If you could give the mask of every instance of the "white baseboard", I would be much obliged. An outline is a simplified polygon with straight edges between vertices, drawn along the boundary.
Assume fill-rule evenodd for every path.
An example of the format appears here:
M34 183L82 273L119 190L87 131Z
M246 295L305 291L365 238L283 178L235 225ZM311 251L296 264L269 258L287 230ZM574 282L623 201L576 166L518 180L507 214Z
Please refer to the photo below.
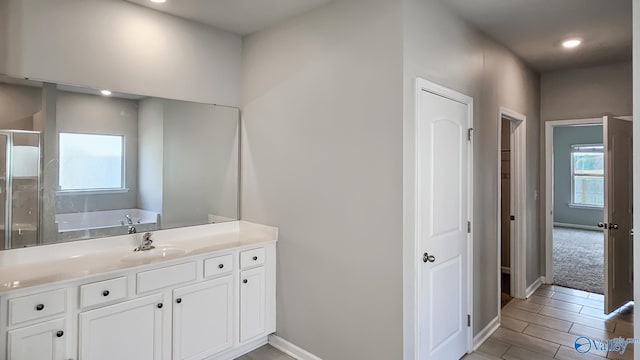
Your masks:
M492 320L491 320L489 324L482 329L473 339L473 350L476 351L496 330L500 327L500 323L499 316L497 316Z
M544 276L543 278L542 276L537 279L531 285L526 288L526 292L525 294L526 298L528 298L542 285L544 281Z
M275 348L288 355L296 359L301 360L322 360L321 358L303 349L276 335L272 334L269 337L269 344Z
M602 231L604 230L595 226L582 225L576 224L572 224L555 222L553 224L554 227L559 227L570 228L587 230Z

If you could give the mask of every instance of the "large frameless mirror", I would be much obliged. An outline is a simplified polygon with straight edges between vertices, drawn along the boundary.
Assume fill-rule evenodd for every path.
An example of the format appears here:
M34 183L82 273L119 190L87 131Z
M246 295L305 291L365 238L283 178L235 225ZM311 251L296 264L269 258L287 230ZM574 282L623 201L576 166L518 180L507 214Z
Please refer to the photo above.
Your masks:
M97 90L1 77L0 83L0 200L0 222L3 226L0 236L0 249L10 249L36 245L126 234L135 231L144 231L198 225L238 219L239 132L239 109L232 107L155 98L138 95L113 93L106 95Z

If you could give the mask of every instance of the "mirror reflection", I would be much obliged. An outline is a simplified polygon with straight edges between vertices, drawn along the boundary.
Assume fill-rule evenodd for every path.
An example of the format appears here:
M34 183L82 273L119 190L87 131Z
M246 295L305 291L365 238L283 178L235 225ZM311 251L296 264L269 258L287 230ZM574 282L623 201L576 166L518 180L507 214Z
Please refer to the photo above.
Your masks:
M235 220L238 216L239 112L237 108L116 93L106 95L96 90L0 77L0 197L0 250L44 244Z

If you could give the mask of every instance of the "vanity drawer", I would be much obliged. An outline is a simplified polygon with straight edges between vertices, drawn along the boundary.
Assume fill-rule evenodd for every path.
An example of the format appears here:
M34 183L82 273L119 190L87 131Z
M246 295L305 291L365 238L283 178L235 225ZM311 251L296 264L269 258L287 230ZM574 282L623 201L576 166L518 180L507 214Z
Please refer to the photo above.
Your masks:
M231 272L233 268L233 255L229 254L229 255L220 256L204 260L204 278L225 274Z
M240 252L240 265L241 269L244 269L250 267L264 264L265 256L265 248L259 248L256 249L249 250Z
M153 270L141 272L137 274L137 292L142 293L192 281L196 279L196 262L190 262Z
M127 277L122 277L113 279L97 282L80 286L80 304L81 308L85 308L91 306L106 303L117 300L127 298Z
M9 318L9 325L13 325L28 321L59 314L65 312L66 302L66 289L60 289L58 290L50 291L22 297L11 299L8 302Z

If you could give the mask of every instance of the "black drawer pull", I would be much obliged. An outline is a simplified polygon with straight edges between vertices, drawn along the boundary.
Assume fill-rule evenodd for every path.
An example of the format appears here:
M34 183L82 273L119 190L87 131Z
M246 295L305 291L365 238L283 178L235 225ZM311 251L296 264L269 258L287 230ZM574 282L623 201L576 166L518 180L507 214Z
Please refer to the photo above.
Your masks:
M63 336L64 334L65 333L61 330L59 331L57 331L56 335L58 338Z
M45 307L44 304L37 304L35 308L38 311L42 311L44 308Z
M177 298L176 301L179 305L182 301L182 299L181 298Z
M217 266L221 269L225 268L224 267L224 264L220 264Z
M161 309L163 306L163 304L162 303L158 303L157 306L157 308Z
M258 260L258 257L257 256L253 256L253 260L256 261Z
M103 296L105 297L109 296L110 293L109 290L104 290L102 293Z
M248 283L248 281L249 280L245 279L243 281L244 284Z

